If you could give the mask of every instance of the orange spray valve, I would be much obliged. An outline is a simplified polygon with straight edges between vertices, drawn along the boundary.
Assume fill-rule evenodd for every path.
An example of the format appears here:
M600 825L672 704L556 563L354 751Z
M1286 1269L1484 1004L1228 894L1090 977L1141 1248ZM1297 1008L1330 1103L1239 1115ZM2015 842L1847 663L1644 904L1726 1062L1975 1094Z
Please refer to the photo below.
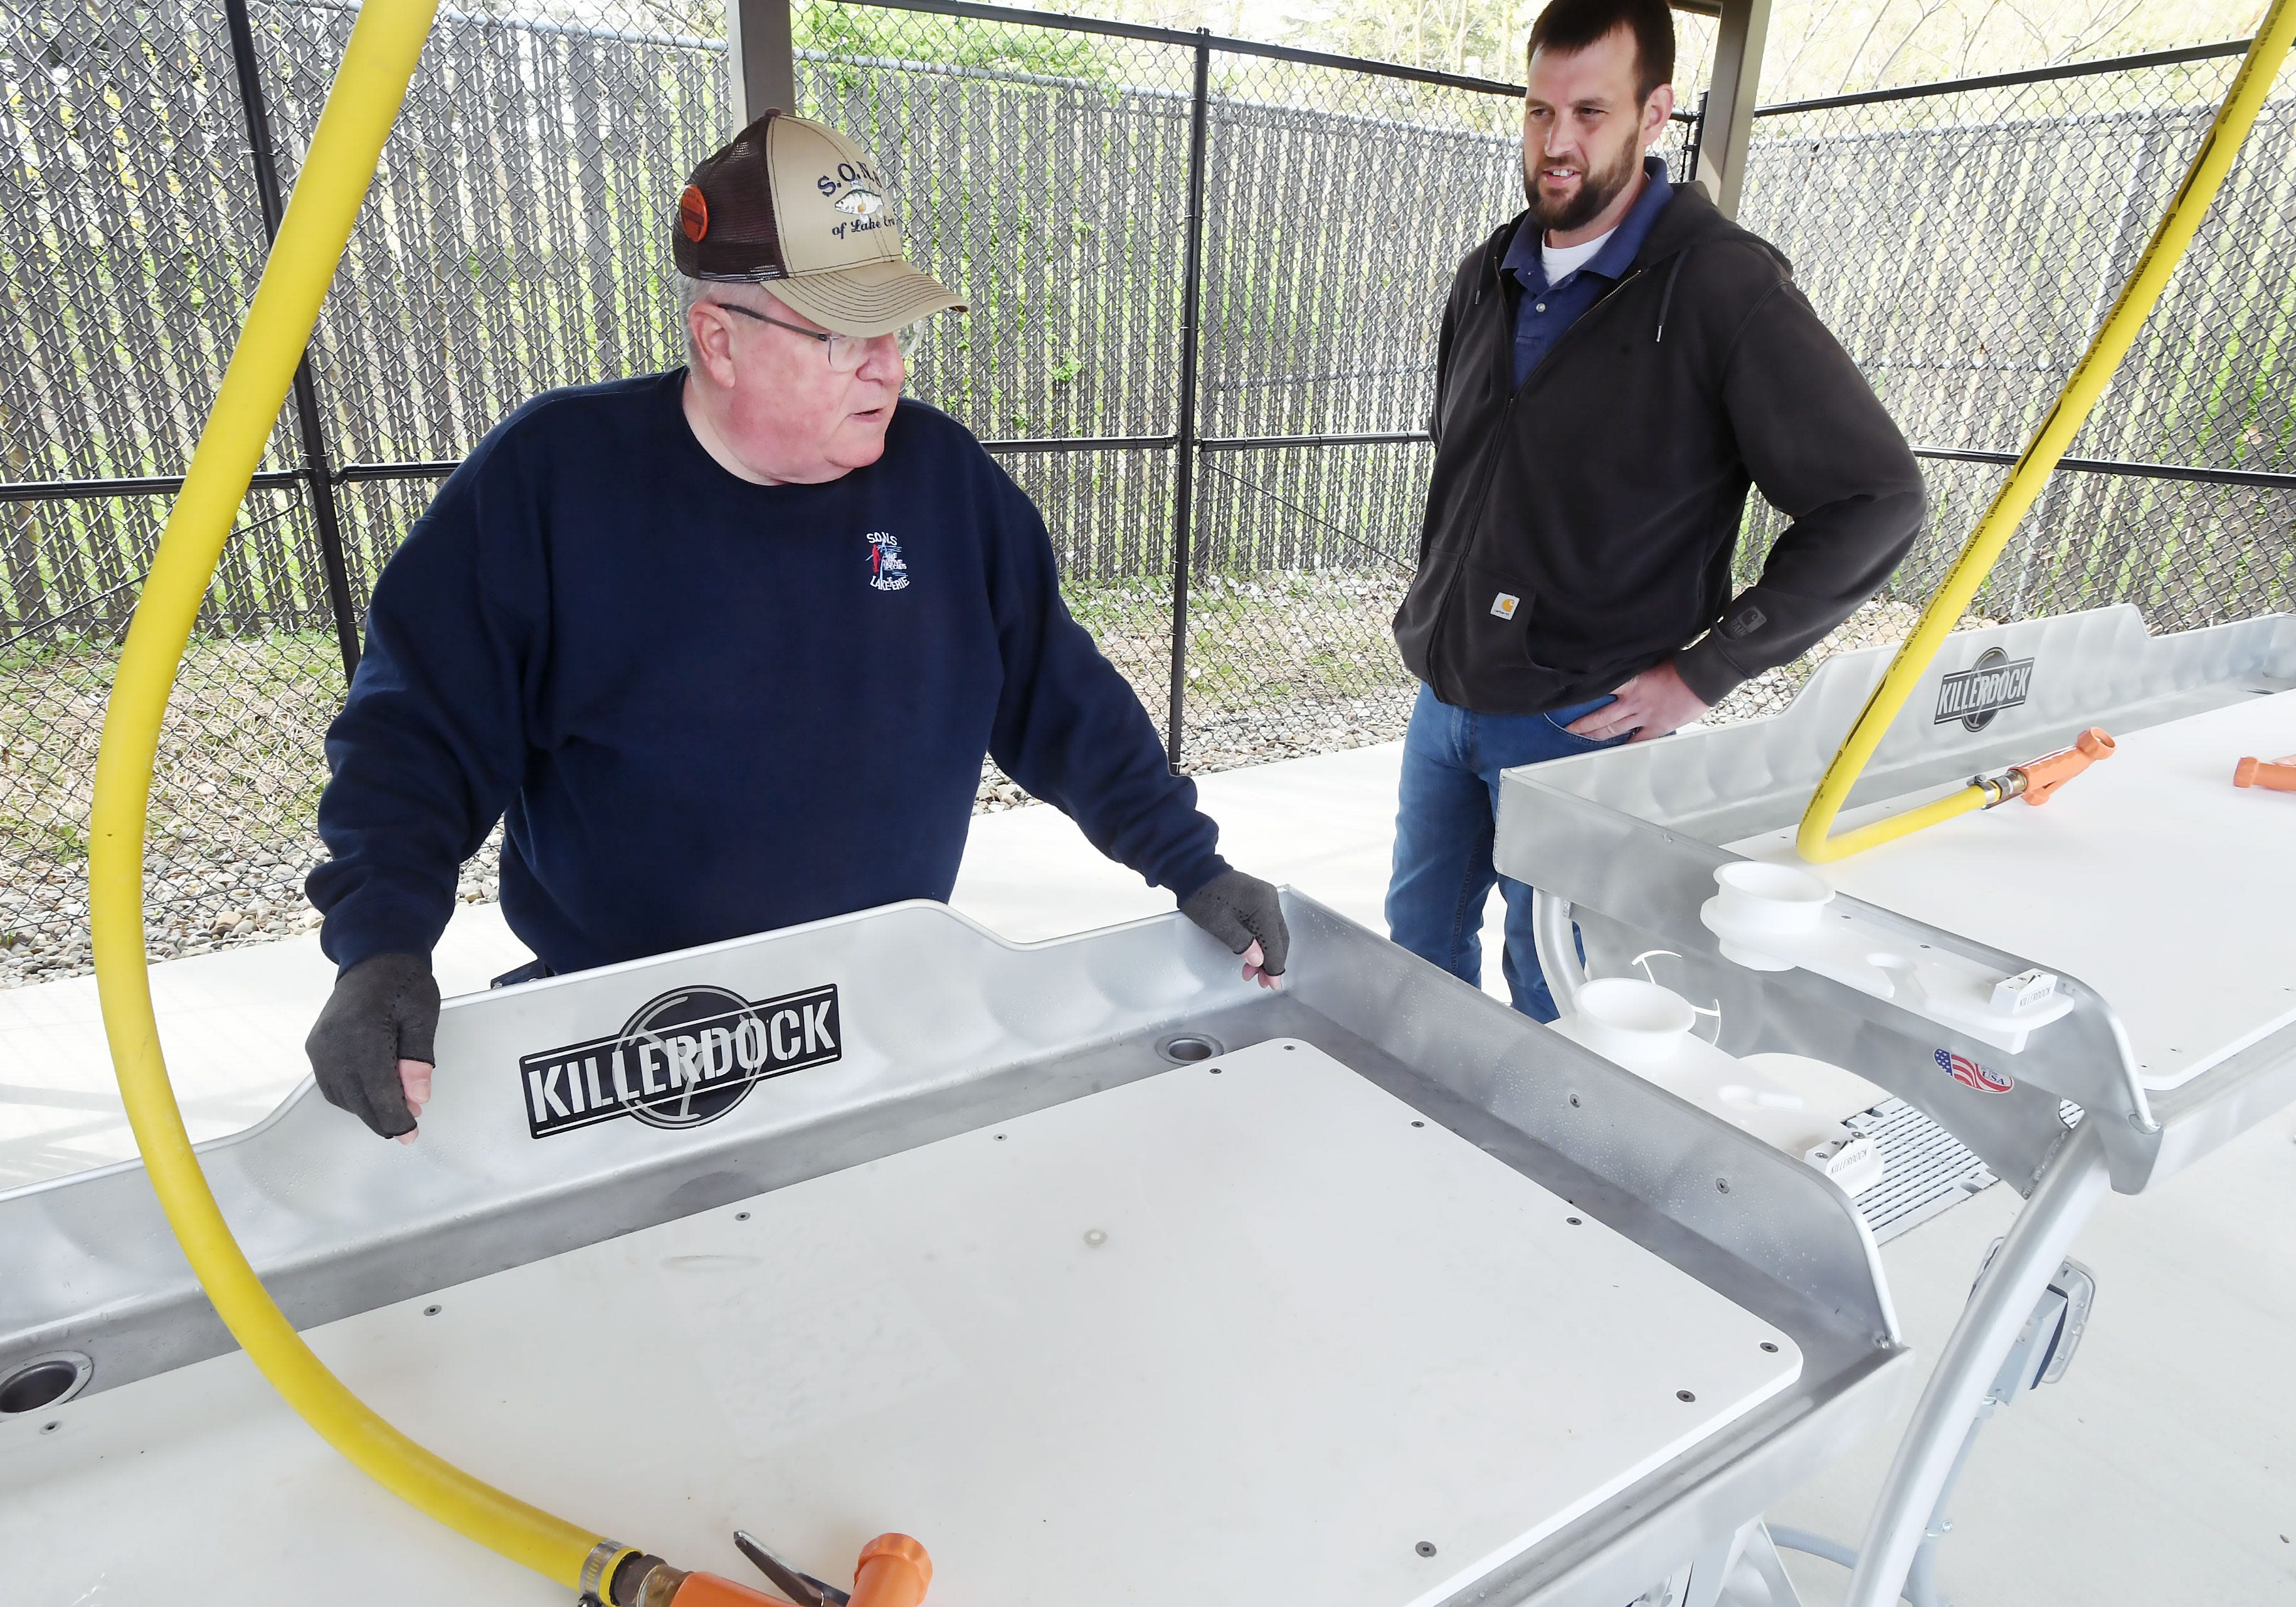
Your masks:
M794 1607L779 1596L768 1595L721 1577L705 1573L682 1573L671 1568L663 1571L678 1576L667 1595L660 1598L665 1607ZM649 1607L652 1607L656 1597L652 1591L640 1599Z
M1972 783L1988 793L1983 808L1991 808L2019 796L2035 807L2047 802L2061 787L2095 763L2112 756L2117 747L2113 739L2101 728L2092 727L2083 732L2073 745L2010 768L1996 777L1977 776Z
M861 1551L850 1594L803 1572L749 1533L736 1530L735 1545L784 1594L776 1596L718 1576L681 1570L653 1556L629 1554L613 1573L610 1598L616 1607L920 1607L931 1580L931 1565L924 1546L906 1535L884 1534L869 1542Z
M931 1578L931 1563L924 1547L912 1537L896 1532L878 1536L864 1547L857 1565L849 1607L921 1607Z
M2243 788L2257 787L2284 792L2296 792L2296 752L2274 760L2262 760L2253 757L2244 757L2238 761L2234 776L2234 785Z

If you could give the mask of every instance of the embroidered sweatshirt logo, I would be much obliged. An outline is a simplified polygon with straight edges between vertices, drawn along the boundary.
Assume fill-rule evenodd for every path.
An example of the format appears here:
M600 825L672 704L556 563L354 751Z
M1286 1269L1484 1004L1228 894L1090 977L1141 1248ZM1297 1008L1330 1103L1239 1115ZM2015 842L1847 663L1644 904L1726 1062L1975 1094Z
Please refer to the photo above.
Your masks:
M841 1034L836 987L826 985L755 1003L726 989L705 986L677 989L650 1001L615 1035L523 1056L518 1063L531 1138L540 1139L627 1115L656 1128L685 1128L713 1121L734 1109L758 1081L840 1059Z
M1987 648L1971 668L1942 677L1934 724L1943 724L1957 718L1972 732L1984 730L2001 711L2025 702L2036 662L2031 658L2011 661L2000 647Z
M907 567L898 540L887 532L869 532L865 538L869 545L869 584L873 588L888 592L906 589L909 584Z

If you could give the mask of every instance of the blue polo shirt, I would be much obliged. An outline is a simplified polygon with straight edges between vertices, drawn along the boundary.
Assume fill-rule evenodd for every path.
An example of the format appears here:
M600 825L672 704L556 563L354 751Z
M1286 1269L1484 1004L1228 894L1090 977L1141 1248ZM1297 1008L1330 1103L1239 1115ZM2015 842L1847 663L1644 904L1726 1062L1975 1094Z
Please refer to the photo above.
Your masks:
M1560 336L1628 272L1654 222L1670 201L1672 186L1662 158L1644 157L1645 189L1596 255L1555 284L1548 285L1542 257L1543 228L1527 215L1519 225L1501 265L1502 272L1513 275L1521 288L1513 354L1513 383L1519 389Z

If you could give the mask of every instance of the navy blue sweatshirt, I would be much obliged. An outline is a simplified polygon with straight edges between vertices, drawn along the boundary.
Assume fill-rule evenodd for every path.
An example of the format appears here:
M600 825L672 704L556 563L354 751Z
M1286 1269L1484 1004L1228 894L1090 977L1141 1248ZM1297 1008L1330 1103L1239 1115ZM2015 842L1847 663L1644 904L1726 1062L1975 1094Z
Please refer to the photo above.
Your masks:
M914 898L947 899L958 870L985 751L1026 790L1073 816L1096 848L1184 899L1226 868L1191 782L1169 775L1160 739L1132 690L1066 611L1041 516L966 430L930 406L900 402L879 462L824 486L753 486L726 472L702 449L682 414L682 371L539 397L500 423L448 480L378 579L368 617L365 653L325 745L333 775L319 805L319 831L332 856L308 877L327 955L344 968L379 953L429 954L453 911L458 868L504 818L501 892L507 923L554 972L578 970Z

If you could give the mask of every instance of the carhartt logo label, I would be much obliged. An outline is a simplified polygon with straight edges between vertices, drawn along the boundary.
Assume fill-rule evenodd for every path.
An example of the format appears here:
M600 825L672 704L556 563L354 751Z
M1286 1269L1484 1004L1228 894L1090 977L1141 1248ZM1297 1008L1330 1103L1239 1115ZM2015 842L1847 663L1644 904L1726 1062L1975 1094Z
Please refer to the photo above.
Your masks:
M1490 608L1491 615L1505 620L1512 620L1520 606L1520 599L1517 595L1502 593L1496 595Z
M519 1068L531 1137L538 1139L626 1116L654 1127L693 1127L713 1120L734 1108L758 1081L840 1059L841 1034L836 987L824 986L755 1003L725 988L698 986L664 994L642 1007L619 1034L522 1057Z
M1941 682L1934 724L1960 719L1970 731L1982 731L2001 710L2021 705L2026 701L2035 665L2034 659L2010 660L2001 648L1988 648L1971 668L1945 676Z

